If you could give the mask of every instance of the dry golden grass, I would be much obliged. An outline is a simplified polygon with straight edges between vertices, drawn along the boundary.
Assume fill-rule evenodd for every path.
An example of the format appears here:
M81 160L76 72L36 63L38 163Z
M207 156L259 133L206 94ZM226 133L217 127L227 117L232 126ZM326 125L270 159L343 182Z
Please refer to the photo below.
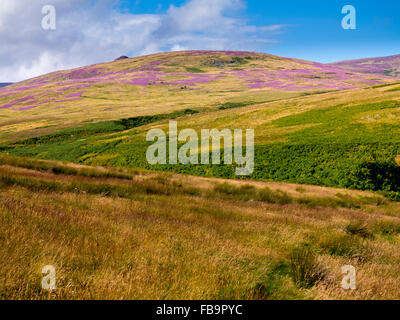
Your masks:
M400 239L400 203L386 202L375 204L362 201L362 192L352 193L353 201L359 201L359 209L312 206L297 204L279 204L247 200L235 192L251 193L252 188L234 185L240 183L233 181L226 182L225 188L215 188L221 185L221 180L145 172L132 175L131 180L104 176L72 174L54 174L47 170L19 168L4 164L0 169L0 299L385 299L399 299ZM335 197L337 190L307 186L278 185L293 195ZM57 289L49 293L41 288L41 268L46 265L54 265L57 273ZM357 271L357 290L344 291L341 287L341 268L345 265L353 265ZM294 271L303 268L320 276L317 281L297 282ZM305 260L299 255L293 261L293 253L302 248L309 248L313 254ZM94 184L115 191L107 194ZM223 193L232 184L233 194ZM104 173L112 169L90 168ZM263 182L256 182L255 188L264 188Z

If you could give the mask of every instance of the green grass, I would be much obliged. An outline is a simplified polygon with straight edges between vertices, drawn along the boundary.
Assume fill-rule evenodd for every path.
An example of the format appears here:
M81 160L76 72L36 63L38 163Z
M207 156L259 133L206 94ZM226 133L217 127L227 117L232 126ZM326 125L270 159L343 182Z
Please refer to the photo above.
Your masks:
M108 86L97 86L85 92L83 103L70 105L67 128L59 130L61 110L34 110L20 119L4 118L4 131L14 140L0 146L0 217L0 275L0 299L183 299L254 299L361 298L366 299L399 298L398 281L400 219L399 203L390 201L400 201L400 132L398 87L378 90L394 84L386 84L365 90L334 92L319 90L307 92L275 92L269 88L249 90L243 80L227 79L185 88L150 86L146 87L122 86L115 92ZM179 128L255 129L255 171L241 181L201 179L196 176L236 179L234 165L148 165L145 152L151 143L145 141L146 132L152 127L167 128L169 119L179 120ZM188 57L177 55L164 72L217 73L223 69L297 69L301 64L267 56L234 57L222 55L212 57L191 57L191 63L186 67ZM58 290L50 295L41 291L39 267L55 263L59 275ZM352 264L360 275L357 293L340 289L341 266ZM272 181L377 191L377 194L277 183ZM125 68L140 67L140 62Z
M0 165L6 165L35 170L46 172L50 172L54 174L61 175L73 175L89 177L104 178L114 178L131 180L133 174L136 174L136 172L132 171L128 174L128 170L109 168L106 170L97 170L92 168L84 167L73 167L57 163L27 158L7 156L0 154Z
M125 131L151 123L167 119L174 119L186 115L196 114L196 113L200 112L196 110L186 109L185 110L172 112L167 114L161 114L149 116L144 116L122 119L114 121L107 121L94 123L69 129L62 130L53 134L24 140L22 143L28 145L63 142L69 139L77 137L77 138L81 139L85 137L91 137L95 135L119 132Z
M400 87L398 87L391 89L387 90L387 92L393 92L400 91Z
M361 261L367 260L371 252L368 247L368 243L363 239L359 237L355 237L351 235L343 234L326 234L325 236L321 236L319 241L318 246L322 251L331 255L336 256L357 259Z
M284 142L263 143L259 140L255 147L255 169L249 179L260 180L269 180L364 190L380 191L391 200L398 200L400 191L400 167L394 159L400 154L400 124L395 121L389 122L381 121L381 115L373 121L365 122L371 115L394 114L400 106L399 102L391 100L376 103L352 104L341 104L330 107L315 109L272 120L264 130L278 130L284 138ZM195 115L190 118L184 116L195 114L199 111L189 109L173 113L88 124L84 126L65 130L49 135L26 140L16 144L3 147L3 151L20 156L70 161L83 164L147 169L225 178L236 178L234 165L149 165L146 159L146 150L151 143L145 141L145 133L141 126L151 123L164 123L168 119L177 119L187 124ZM219 109L226 109L243 107L251 102L228 102L221 105ZM351 201L342 198L344 205L352 206ZM201 113L202 118L207 119L207 113ZM256 138L260 129L255 129Z
M377 196L357 198L350 196L345 196L341 194L336 194L336 197L317 197L319 198L303 196L294 197L287 194L287 193L280 190L272 190L267 187L261 189L257 189L253 186L249 185L244 185L236 188L234 185L224 183L222 184L218 184L214 187L213 191L208 194L211 197L224 198L233 200L235 199L243 201L256 201L274 204L286 205L287 204L300 204L309 207L332 207L355 208L360 208L364 205L377 205L375 206L383 205L386 201Z

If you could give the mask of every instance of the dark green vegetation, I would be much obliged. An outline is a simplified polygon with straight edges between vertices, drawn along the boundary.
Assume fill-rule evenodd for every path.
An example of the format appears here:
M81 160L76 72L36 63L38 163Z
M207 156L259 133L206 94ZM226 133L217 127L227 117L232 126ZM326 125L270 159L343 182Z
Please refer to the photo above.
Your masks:
M400 126L399 122L387 123L374 122L371 124L353 120L363 120L362 114L395 110L400 107L400 103L393 101L388 101L373 104L350 106L344 105L314 110L278 119L272 123L278 127L307 126L288 135L287 142L264 146L256 149L259 161L256 161L256 178L267 178L310 184L315 184L367 190L395 192L400 191L400 166L395 162L395 157L400 154Z
M255 201L267 203L284 205L289 204L300 204L309 207L329 207L360 208L364 205L371 205L378 206L386 203L382 197L375 196L355 197L338 193L335 197L320 197L316 198L304 196L294 197L280 190L272 190L268 187L258 188L251 185L236 186L226 183L218 183L211 189L202 189L194 187L186 187L179 183L171 182L168 177L158 176L149 182L138 181L131 183L136 176L147 173L124 169L107 168L75 167L67 164L20 157L0 155L0 186L19 186L35 191L51 191L96 194L132 199L138 194L171 195L185 195L200 196L211 199L220 199L246 201ZM48 180L48 174L55 175L61 175L60 179L70 176L103 179L117 179L126 181L105 182L81 181L63 181L54 179ZM10 174L9 169L1 166L23 168L43 173L43 175L20 175Z
M200 112L196 110L186 109L185 110L172 112L173 113L128 118L115 121L107 121L90 124L74 128L62 130L56 133L40 137L31 138L23 141L23 144L29 145L49 143L62 142L75 137L81 139L85 137L89 137L94 135L121 132L148 124L167 119L174 119L186 115L195 114Z
M392 69L386 69L388 70L384 70L383 73L384 75L388 76L397 77L400 73L400 72Z
M382 114L394 112L400 107L400 103L395 101L385 101L377 103L353 105L340 105L312 110L280 118L271 122L270 126L275 129L298 128L285 136L285 142L257 144L255 148L255 170L249 178L260 180L270 180L366 190L380 191L393 200L400 200L400 167L395 159L400 153L400 124L397 122L363 121L372 114ZM77 128L64 130L53 134L23 141L17 144L2 147L9 153L22 156L71 161L83 164L152 169L197 175L212 176L226 178L235 178L235 166L219 165L148 165L145 152L150 144L146 142L139 126L194 114L196 111L188 109L179 112L96 123ZM249 103L224 103L220 109L243 107Z
M205 71L195 67L187 67L185 68L187 72L192 73L205 73Z
M221 104L218 109L221 110L231 109L236 108L242 107L255 104L253 103L255 102L228 102Z

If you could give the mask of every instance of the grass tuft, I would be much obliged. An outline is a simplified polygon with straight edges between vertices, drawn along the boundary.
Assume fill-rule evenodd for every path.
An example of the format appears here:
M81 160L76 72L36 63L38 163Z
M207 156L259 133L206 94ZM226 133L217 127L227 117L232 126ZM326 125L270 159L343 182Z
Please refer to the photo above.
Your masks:
M318 245L325 252L333 256L337 256L355 259L359 261L363 262L367 260L369 256L369 251L364 239L360 237L356 238L351 235L347 234L338 234L334 233L333 234L329 234L320 237Z
M309 246L303 246L293 250L290 255L290 260L291 274L296 285L303 288L310 288L325 277L325 273L319 263L317 262L316 255Z
M345 228L346 233L353 235L361 236L363 238L371 238L373 235L369 230L366 224L360 221L356 221L358 222L352 222L348 224Z

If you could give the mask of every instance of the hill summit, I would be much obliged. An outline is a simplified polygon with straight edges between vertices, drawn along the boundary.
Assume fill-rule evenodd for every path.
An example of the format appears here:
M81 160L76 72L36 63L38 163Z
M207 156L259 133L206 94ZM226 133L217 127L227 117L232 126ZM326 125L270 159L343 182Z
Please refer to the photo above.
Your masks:
M309 61L281 57L263 53L235 51L186 51L182 52L168 52L133 58L122 57L112 62L98 64L75 69L55 72L14 84L0 89L0 124L4 129L2 135L13 136L18 131L29 131L60 126L69 127L87 121L96 121L162 113L186 109L208 108L231 102L245 104L259 103L313 93L361 88L384 84L394 79L389 77L353 72L337 66L327 65ZM29 123L29 127L24 126L23 123Z

